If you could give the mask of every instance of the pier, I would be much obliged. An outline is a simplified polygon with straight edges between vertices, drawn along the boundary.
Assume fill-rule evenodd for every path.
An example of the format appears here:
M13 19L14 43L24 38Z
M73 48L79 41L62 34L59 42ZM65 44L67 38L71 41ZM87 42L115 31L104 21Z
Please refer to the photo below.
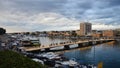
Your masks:
M74 41L70 41L57 43L52 44L48 45L44 45L31 47L19 47L19 48L24 50L25 51L34 51L38 50L45 49L45 51L49 51L51 49L49 48L61 47L59 46L64 46L64 49L70 49L70 45L77 44L78 44L78 47L85 47L85 46L98 44L110 41L114 41L116 39L96 39L94 40L87 40L81 41L83 40Z

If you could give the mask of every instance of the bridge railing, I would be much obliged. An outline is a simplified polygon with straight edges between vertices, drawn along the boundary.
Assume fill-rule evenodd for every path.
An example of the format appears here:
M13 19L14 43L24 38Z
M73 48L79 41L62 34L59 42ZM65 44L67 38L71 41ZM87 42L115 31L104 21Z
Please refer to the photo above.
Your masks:
M112 38L103 38L95 39L97 38L94 39L93 37L92 39L86 40L81 40L69 41L56 43L52 43L48 45L42 45L38 47L34 47L30 48L31 47L25 47L25 49L38 49L47 48L59 46L69 45L74 44L81 43L85 42L96 41L109 40L114 39Z

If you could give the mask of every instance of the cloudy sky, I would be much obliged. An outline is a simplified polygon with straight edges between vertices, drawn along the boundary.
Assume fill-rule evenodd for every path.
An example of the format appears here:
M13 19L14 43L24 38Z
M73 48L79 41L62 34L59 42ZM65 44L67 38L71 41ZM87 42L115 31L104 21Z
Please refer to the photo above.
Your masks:
M119 28L120 26L120 0L0 0L0 27L6 28L7 32L13 32L30 31L36 31L61 30L74 30L79 29L79 26L80 22L88 21L92 23L93 25L93 29L112 29Z

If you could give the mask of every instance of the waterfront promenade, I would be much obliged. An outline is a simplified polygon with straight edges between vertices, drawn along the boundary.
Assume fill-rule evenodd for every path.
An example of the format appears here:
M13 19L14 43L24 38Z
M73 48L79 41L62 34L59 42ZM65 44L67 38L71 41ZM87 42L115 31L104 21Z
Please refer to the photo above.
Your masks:
M19 47L19 48L24 50L25 51L34 51L44 49L47 51L51 50L50 49L50 48L61 47L59 46L64 46L64 49L70 49L70 47L69 46L74 44L78 44L78 47L81 47L89 45L93 45L102 43L115 40L116 39L107 38L109 39L101 39L89 40L85 40L81 41L83 40L74 41L70 41L58 43L56 43L48 45L43 45L31 47Z

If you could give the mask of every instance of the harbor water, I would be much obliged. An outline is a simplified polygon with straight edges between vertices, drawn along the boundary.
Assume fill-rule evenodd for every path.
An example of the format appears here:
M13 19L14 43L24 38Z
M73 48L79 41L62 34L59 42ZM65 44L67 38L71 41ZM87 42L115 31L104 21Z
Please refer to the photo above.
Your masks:
M82 48L78 48L69 50L60 51L60 53L61 53L66 57L70 59L74 58L75 60L81 64L93 64L97 65L97 64L101 63L103 64L103 68L120 68L120 43L118 42L113 41L105 43L102 44L94 45ZM62 40L64 39L52 39L45 37L41 37L40 40L42 45L50 44L51 43L55 43L63 41L66 41L66 39ZM75 46L77 46L77 44L73 44L75 45L70 45L74 47Z
M114 42L109 42L105 44L101 44L93 46L82 48L77 49L68 51L66 52L64 52L64 56L68 57L70 59L71 58L75 58L77 62L81 63L82 64L93 64L98 65L96 64L102 63L103 64L103 68L120 68L120 44L113 41Z

